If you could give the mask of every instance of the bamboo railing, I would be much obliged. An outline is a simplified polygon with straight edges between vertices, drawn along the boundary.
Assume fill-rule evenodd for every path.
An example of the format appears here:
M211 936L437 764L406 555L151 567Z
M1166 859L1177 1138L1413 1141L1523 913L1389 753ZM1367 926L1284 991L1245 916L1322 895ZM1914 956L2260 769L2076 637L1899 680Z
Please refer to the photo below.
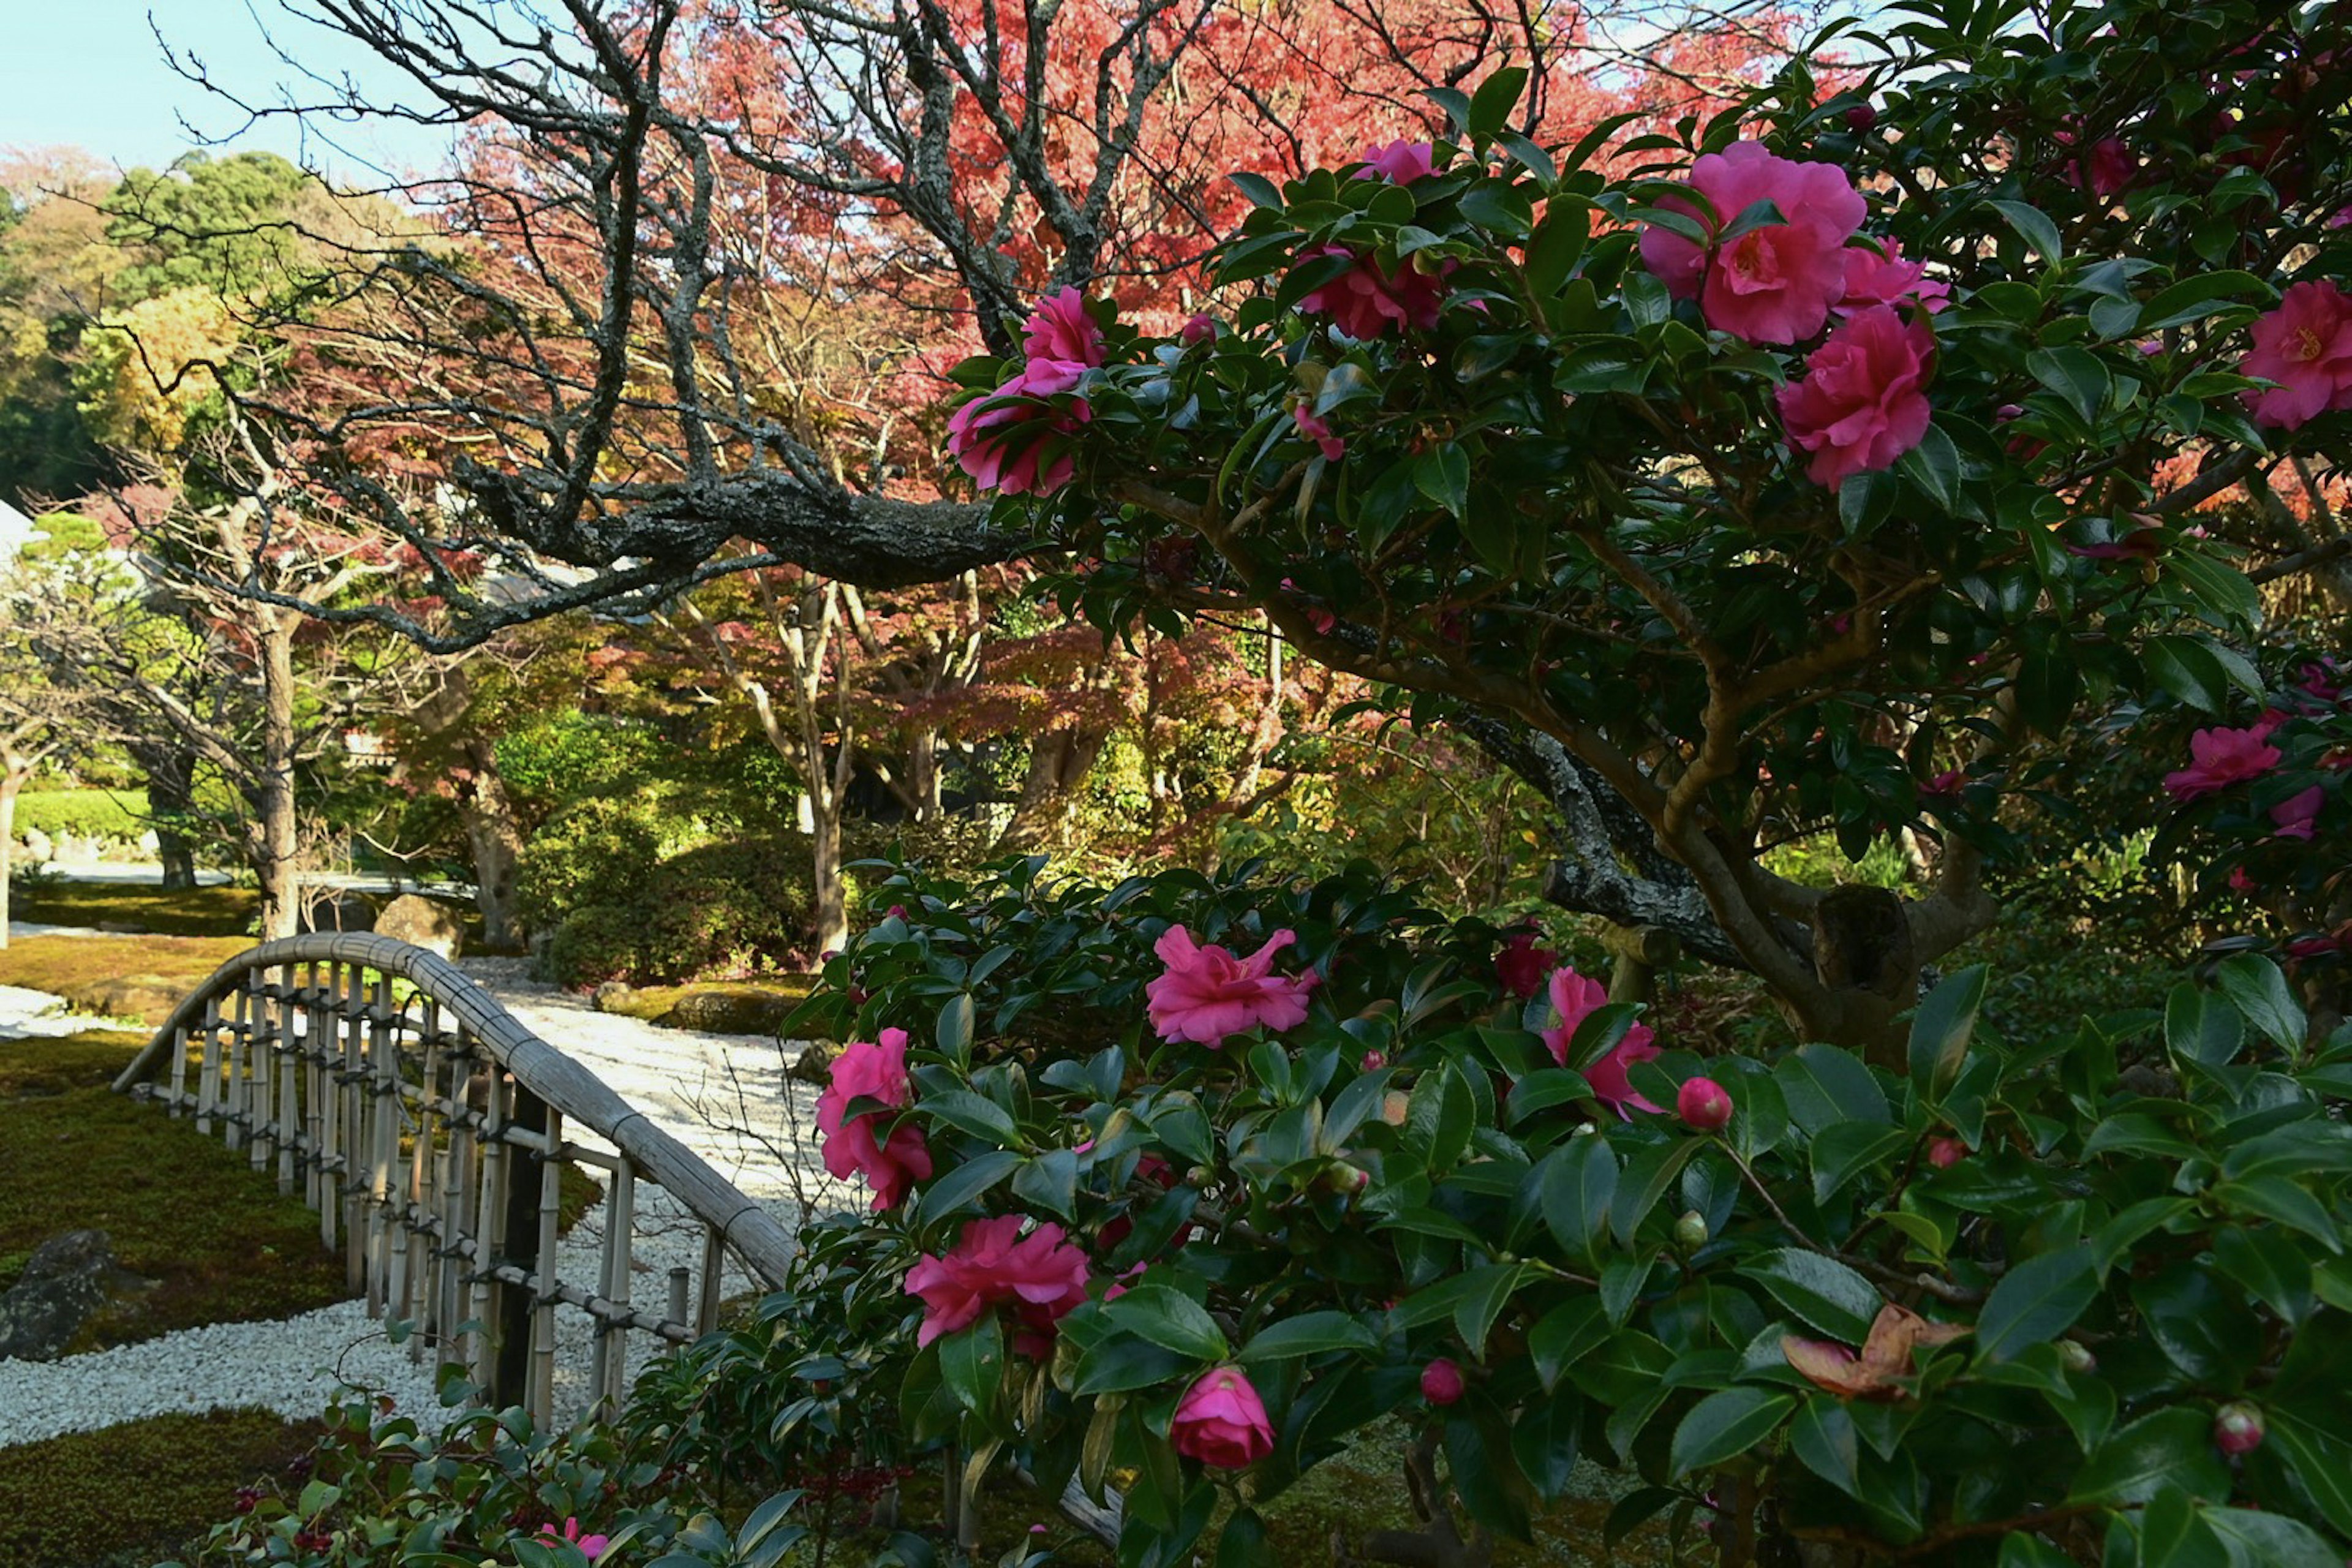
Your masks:
M502 1407L520 1404L542 1424L554 1415L557 1307L568 1303L592 1320L591 1410L608 1415L626 1399L627 1365L619 1337L638 1331L679 1344L716 1326L725 1255L730 1251L769 1285L781 1284L795 1244L776 1219L584 1068L522 1026L488 992L439 955L371 933L320 933L268 942L228 962L184 1001L115 1083L214 1131L319 1213L322 1243L343 1252L350 1286L374 1316L408 1321L418 1350L436 1344ZM637 1186L646 1182L667 1191L701 1227L698 1267L671 1268L666 1310L631 1307ZM596 1171L605 1184L605 1224L593 1279L556 1279L562 1165ZM610 1149L583 1147L582 1131Z

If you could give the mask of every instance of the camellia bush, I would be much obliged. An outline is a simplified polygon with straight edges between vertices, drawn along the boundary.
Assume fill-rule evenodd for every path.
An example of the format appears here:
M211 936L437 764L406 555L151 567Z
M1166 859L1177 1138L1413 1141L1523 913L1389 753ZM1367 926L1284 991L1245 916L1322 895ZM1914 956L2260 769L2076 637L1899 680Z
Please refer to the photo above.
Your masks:
M1143 335L1074 289L1039 302L1018 360L970 362L950 444L1008 528L1049 531L1094 563L1066 594L1106 628L1259 607L1308 656L1371 679L1417 721L1484 724L1607 786L1695 886L1725 956L1760 975L1806 1034L1897 1063L1916 974L1995 920L1984 856L2027 854L1999 810L2044 748L2088 713L2149 698L2189 703L2221 725L2231 702L2259 697L2258 595L2206 507L2287 469L2335 482L2352 436L2352 163L2345 153L2352 66L2338 4L1906 0L1826 40L1733 113L1629 139L1607 123L1573 146L1539 146L1514 119L1525 73L1502 62L1470 93L1433 92L1450 130L1277 186L1237 174L1257 208L1222 249L1213 305L1168 339ZM1801 888L1767 868L1773 846L1826 830L1852 855L1907 826L1935 844L1933 883L1919 896Z
M1123 1492L1122 1564L1271 1563L1263 1511L1313 1466L1403 1423L1402 1464L1425 1524L1351 1543L1374 1561L1474 1563L1562 1500L1580 1456L1633 1476L1611 1531L1664 1514L1722 1562L2336 1565L2352 1551L2352 1263L2341 1252L2352 1205L2352 1028L2319 1040L2278 968L2248 953L2175 989L2162 1013L2095 1019L2054 1040L2000 1041L1978 1024L1983 970L1947 978L1910 1018L1898 1068L1816 1043L1769 1062L1684 1053L1520 932L1440 920L1365 867L1309 888L1178 870L1104 889L1049 886L1031 861L981 887L900 880L898 909L835 961L806 1015L850 1037L820 1110L827 1163L871 1191L870 1210L814 1227L803 1277L762 1311L791 1329L801 1360L751 1369L770 1424L907 1459L951 1443L967 1479L1014 1468L1048 1491Z

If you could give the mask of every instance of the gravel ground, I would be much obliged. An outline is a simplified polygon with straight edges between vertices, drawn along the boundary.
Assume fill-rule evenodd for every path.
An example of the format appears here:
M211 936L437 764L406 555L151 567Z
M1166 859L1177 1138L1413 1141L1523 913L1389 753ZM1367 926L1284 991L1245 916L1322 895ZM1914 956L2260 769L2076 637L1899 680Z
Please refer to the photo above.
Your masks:
M315 1415L341 1380L387 1392L423 1425L440 1415L430 1360L391 1343L360 1302L346 1302L283 1321L215 1325L51 1363L0 1363L0 1447L163 1413L259 1405L293 1416ZM576 1058L792 1226L805 1201L823 1210L859 1202L864 1194L827 1176L805 1134L814 1128L814 1089L785 1077L785 1051L775 1041L658 1028L639 1020L596 1012L583 1000L526 978L520 961L476 960L462 965L501 998L528 1027ZM632 1305L656 1314L666 1307L669 1268L699 1262L699 1224L660 1189L640 1186L635 1205ZM584 1414L594 1333L584 1311L558 1308L557 1405L559 1419ZM71 1033L96 1022L62 1016L53 996L0 986L0 1038ZM600 1203L574 1226L559 1249L559 1277L583 1282L597 1279L605 1215ZM650 1335L625 1334L631 1380L659 1347ZM730 1260L722 1293L749 1292L757 1283Z

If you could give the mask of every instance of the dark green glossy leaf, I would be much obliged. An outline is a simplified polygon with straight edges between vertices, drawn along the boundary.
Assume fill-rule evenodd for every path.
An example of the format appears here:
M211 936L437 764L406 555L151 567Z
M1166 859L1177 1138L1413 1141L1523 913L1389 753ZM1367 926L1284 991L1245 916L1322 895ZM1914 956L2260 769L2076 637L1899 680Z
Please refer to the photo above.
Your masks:
M2075 1477L2070 1496L2078 1501L2143 1505L2168 1487L2194 1496L2215 1498L2230 1495L2230 1477L2211 1442L2210 1412L2178 1405L2157 1411L2111 1434L2089 1458Z
M1765 1254L1740 1268L1740 1274L1759 1283L1779 1302L1812 1328L1851 1346L1861 1346L1885 1301L1880 1292L1858 1272L1837 1260L1806 1249L1789 1247Z
M2098 1293L2098 1272L2090 1246L2083 1244L2029 1258L2012 1267L1990 1294L1979 1316L1977 1341L1979 1354L1985 1361L2000 1361L2014 1355L2030 1345L2048 1342L2070 1329Z
M1959 1076L1985 993L1988 967L1979 963L1945 978L1919 1005L1908 1038L1908 1064L1914 1089L1931 1103L1940 1100Z
M1774 1431L1798 1403L1792 1394L1763 1388L1740 1386L1711 1394L1690 1411L1676 1428L1670 1449L1670 1470L1674 1478L1715 1466L1746 1452Z

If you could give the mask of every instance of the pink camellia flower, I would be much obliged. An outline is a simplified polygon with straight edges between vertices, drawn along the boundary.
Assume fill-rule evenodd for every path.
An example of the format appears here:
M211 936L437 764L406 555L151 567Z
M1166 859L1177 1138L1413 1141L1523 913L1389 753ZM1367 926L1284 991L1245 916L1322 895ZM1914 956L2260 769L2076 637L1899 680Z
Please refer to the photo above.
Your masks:
M1265 1457L1273 1448L1274 1432L1260 1395L1238 1367L1219 1365L1201 1376L1181 1398L1171 1420L1171 1435L1177 1452L1219 1468L1242 1469Z
M1893 307L1879 305L1854 313L1807 357L1803 379L1780 386L1775 395L1790 447L1811 454L1806 472L1816 483L1833 489L1853 474L1885 468L1923 439L1932 411L1923 390L1935 344L1933 335L1924 321L1907 321Z
M2163 552L2167 541L2162 525L2144 524L2133 528L2103 542L2084 544L2069 544L2064 547L2068 553L2093 560L2153 559Z
M1216 332L1213 319L1205 312L1196 312L1188 319L1180 331L1180 340L1188 347L1213 338Z
M2108 137L2097 140L2085 153L2069 153L2063 163L2063 174L2068 184L2080 188L2086 184L2101 199L2112 198L2130 184L2137 173L2138 160L2121 138ZM2054 138L2062 147L2072 149L2078 140L2075 132L2061 130Z
M1105 363L1106 345L1103 330L1088 312L1082 293L1075 287L1066 287L1042 299L1024 324L1024 352L1031 361L1046 360L1075 363L1090 368Z
M2244 395L2252 416L2257 423L2292 430L2321 414L2352 407L2352 301L2333 279L2295 283L2285 291L2278 307L2256 320L2252 329L2252 348L2241 363L2241 374L2278 383L2276 388Z
M1920 794L1924 796L1937 797L1952 795L1959 792L1966 780L1965 771L1958 769L1948 769L1938 773L1920 786Z
M1448 289L1443 279L1454 266L1449 260L1436 275L1423 273L1408 263L1392 274L1383 271L1370 255L1340 247L1325 247L1317 254L1351 258L1355 264L1339 278L1302 296L1298 308L1307 313L1328 315L1338 331L1360 341L1369 341L1402 327L1426 331L1436 326Z
M1924 264L1902 258L1898 240L1886 240L1883 255L1856 245L1844 250L1844 292L1832 310L1841 318L1874 305L1918 304L1933 314L1949 305L1949 285L1926 276Z
M1653 1059L1661 1053L1650 1026L1635 1022L1614 1047L1582 1071L1596 1097L1628 1121L1633 1109L1654 1114L1664 1110L1633 1090L1628 1075L1633 1063ZM1608 1001L1605 987L1570 966L1556 971L1549 981L1549 998L1560 1021L1556 1027L1543 1031L1541 1038L1558 1063L1567 1066L1570 1043L1579 1025Z
M2214 1444L2222 1453L2232 1457L2241 1456L2261 1447L2267 1436L2261 1412L2256 1407L2240 1401L2224 1405L2217 1413L2212 1428Z
M2344 695L2345 686L2339 679L2339 671L2333 658L2323 661L2305 663L2299 670L2301 690L2321 702L2334 704Z
M2331 229L2347 227L2352 227L2352 204L2334 212L2326 220L2325 226Z
M609 1537L602 1533L583 1533L577 1518L566 1517L560 1538L552 1525L542 1528L538 1539L550 1544L567 1543L573 1544L589 1562L593 1563L607 1550Z
M914 1181L929 1179L934 1170L922 1128L909 1124L893 1129L886 1141L877 1140L876 1126L885 1119L878 1111L847 1117L849 1103L863 1097L902 1109L911 1097L905 1059L908 1037L903 1029L881 1030L879 1043L852 1042L831 1064L829 1084L817 1101L817 1120L825 1167L837 1178L860 1173L875 1191L873 1208L877 1213L897 1206Z
M2264 739L2266 730L2252 728L2236 730L2215 727L2196 731L2191 738L2192 764L2164 775L2163 785L2179 802L2189 802L2239 782L2260 776L2277 764L2283 753Z
M1543 988L1546 979L1559 963L1558 952L1535 946L1540 932L1531 926L1513 932L1495 957L1496 978L1507 993L1521 999L1530 999Z
M1309 405L1303 401L1294 405L1292 412L1293 423L1301 437L1314 443L1327 460L1337 461L1343 456L1346 448L1345 440L1335 435L1327 421L1313 413Z
M2231 891L2243 895L2251 895L2257 891L2258 886L2243 866L2232 867L2227 880L2227 885Z
M1865 216L1866 205L1845 173L1833 164L1781 160L1757 142L1744 141L1695 161L1688 184L1711 203L1715 216L1700 220L1717 233L1757 202L1770 201L1786 221L1751 229L1727 243L1701 246L1661 226L1645 227L1639 243L1644 264L1679 298L1698 297L1707 325L1751 342L1792 343L1813 335L1825 324L1830 310L1847 293L1845 244ZM1668 196L1660 205L1699 216L1696 205Z
M1063 404L1050 402L1073 393L1088 368L1081 363L1034 358L1022 371L991 393L967 400L950 417L948 431L950 453L982 489L1010 494L1048 494L1066 484L1075 471L1075 456L1064 447L1040 470L1047 448L1055 437L1069 437L1091 418L1091 407L1082 396Z
M1253 956L1242 961L1222 945L1198 945L1183 925L1174 925L1160 937L1153 949L1168 969L1146 985L1149 1020L1168 1042L1191 1041L1216 1048L1226 1037L1257 1026L1277 1031L1300 1025L1308 1014L1307 995L1320 978L1311 970L1295 977L1272 973L1274 955L1297 940L1291 930L1277 931Z
M1931 1141L1926 1152L1928 1164L1938 1169L1948 1169L1957 1164L1966 1158L1968 1152L1966 1144L1957 1138L1943 1136Z
M1015 1302L1023 1329L1014 1338L1015 1349L1032 1354L1049 1347L1054 1322L1087 1299L1088 1260L1057 1224L1041 1223L1024 1237L1024 1215L1008 1215L967 1222L956 1245L943 1257L922 1256L906 1275L905 1290L922 1299L926 1309L918 1336L919 1347L970 1326L998 1302Z
M1337 624L1335 615L1327 608L1311 605L1304 607L1307 617L1316 632L1328 635ZM1296 593L1300 591L1293 579L1285 577L1281 584L1286 591Z
M1694 1077L1681 1084L1677 1095L1677 1112L1683 1121L1693 1130L1707 1133L1719 1132L1731 1122L1735 1113L1734 1105L1727 1091L1715 1080L1705 1077Z
M1421 1375L1420 1385L1424 1398L1433 1405L1448 1406L1457 1403L1463 1396L1466 1385L1459 1365L1450 1358L1440 1357L1433 1360L1425 1366Z
M2273 806L2268 814L2277 827L2276 837L2283 839L2310 840L2315 835L2316 817L2324 800L2324 789L2318 785L2314 785Z
M1356 178L1380 178L1402 185L1434 174L1433 146L1427 142L1412 142L1400 140L1391 142L1369 146L1363 154L1362 166L1356 173Z

